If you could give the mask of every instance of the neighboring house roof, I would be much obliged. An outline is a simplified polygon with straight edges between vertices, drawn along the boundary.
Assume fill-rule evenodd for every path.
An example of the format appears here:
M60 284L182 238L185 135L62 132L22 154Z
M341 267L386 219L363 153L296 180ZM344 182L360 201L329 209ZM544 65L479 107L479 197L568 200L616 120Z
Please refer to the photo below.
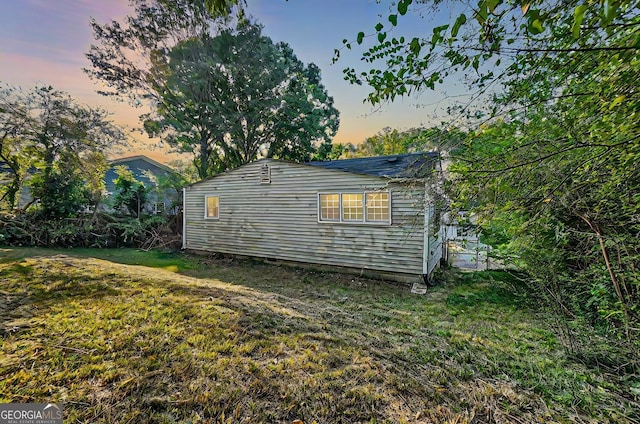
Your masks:
M116 159L109 161L110 166L122 165L126 165L131 163L140 162L145 162L154 167L160 168L168 173L175 173L177 172L168 166L154 160L144 155L138 155L134 156L126 157Z
M434 169L439 156L437 152L422 152L420 153L405 154L349 159L345 159L330 161L322 161L308 162L307 165L315 166L329 169L361 174L381 177L402 178L420 178L426 176L428 172Z
M161 163L142 155L137 155L113 160L108 162L110 166L105 175L105 184L107 192L112 192L116 189L114 181L117 177L115 170L115 166L125 166L132 172L135 179L141 182L146 186L155 185L155 182L150 179L147 174L151 174L157 176L177 173L176 171Z

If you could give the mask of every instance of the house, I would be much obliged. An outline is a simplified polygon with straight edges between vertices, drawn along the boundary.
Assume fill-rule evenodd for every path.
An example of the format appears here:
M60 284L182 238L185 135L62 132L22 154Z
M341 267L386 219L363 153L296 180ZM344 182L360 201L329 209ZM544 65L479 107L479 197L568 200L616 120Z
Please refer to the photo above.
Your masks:
M105 189L108 196L112 195L116 190L114 181L117 179L116 167L123 166L129 169L132 173L134 178L150 190L146 212L155 214L168 213L176 213L175 203L176 197L179 197L179 193L171 189L158 189L157 184L158 178L166 177L177 172L173 169L144 155L139 155L121 158L109 162L109 168L106 172L105 177Z
M438 167L438 155L434 153L413 154L319 162L299 163L269 159L263 159L184 187L183 248L190 251L215 252L323 266L339 267L364 274L404 281L426 281L440 261L442 253L439 222L431 193L426 192L428 178Z

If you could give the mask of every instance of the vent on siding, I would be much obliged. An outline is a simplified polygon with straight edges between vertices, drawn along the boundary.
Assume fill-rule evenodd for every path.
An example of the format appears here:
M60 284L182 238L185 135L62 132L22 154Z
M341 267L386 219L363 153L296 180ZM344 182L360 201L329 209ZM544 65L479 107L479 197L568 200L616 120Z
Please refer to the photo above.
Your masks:
M262 166L261 171L261 184L269 184L271 183L270 166L266 164Z

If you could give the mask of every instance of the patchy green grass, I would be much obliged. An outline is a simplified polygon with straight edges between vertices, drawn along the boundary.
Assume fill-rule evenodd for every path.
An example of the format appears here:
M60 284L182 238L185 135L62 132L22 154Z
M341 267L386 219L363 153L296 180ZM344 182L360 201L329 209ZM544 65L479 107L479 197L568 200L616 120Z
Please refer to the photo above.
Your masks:
M344 275L307 271L243 261L124 249L92 250L0 249L0 402L64 402L65 422L198 423L238 422L373 423L451 423L492 422L631 423L638 419L637 377L624 379L584 366L567 355L545 318L503 273L464 274L451 283L435 288L426 296L410 295L408 287Z

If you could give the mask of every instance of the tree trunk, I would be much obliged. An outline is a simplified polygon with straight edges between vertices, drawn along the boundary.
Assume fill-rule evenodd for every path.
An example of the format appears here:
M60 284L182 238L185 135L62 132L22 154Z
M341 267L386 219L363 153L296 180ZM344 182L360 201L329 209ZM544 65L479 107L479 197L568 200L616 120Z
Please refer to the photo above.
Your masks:
M587 223L598 239L602 255L612 283L617 296L622 306L624 316L625 332L627 339L629 336L629 319L625 297L621 289L620 283L613 268L604 238L597 224L594 224L588 216L577 214L581 219Z

